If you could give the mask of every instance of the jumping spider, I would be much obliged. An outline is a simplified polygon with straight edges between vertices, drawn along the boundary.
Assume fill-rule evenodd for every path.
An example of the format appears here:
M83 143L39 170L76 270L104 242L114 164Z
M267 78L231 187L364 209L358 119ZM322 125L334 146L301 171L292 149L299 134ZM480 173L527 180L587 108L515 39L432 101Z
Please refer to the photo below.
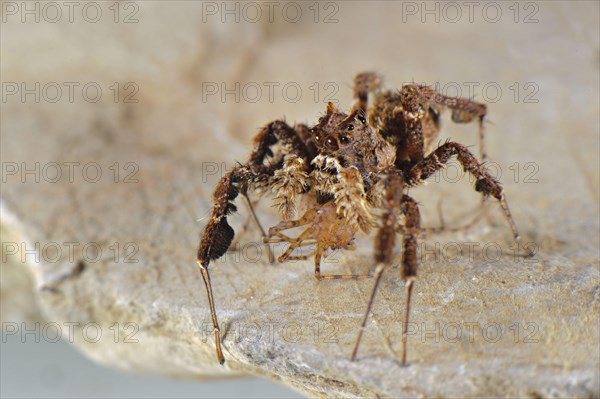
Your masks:
M421 184L455 156L465 170L475 177L475 190L498 200L510 225L515 241L520 242L519 234L510 212L501 184L491 176L464 145L449 141L432 149L440 130L440 113L445 108L451 108L453 122L464 123L479 120L482 157L483 153L483 127L487 109L485 105L470 100L446 96L426 86L414 84L405 85L398 91L380 91L381 80L375 73L367 72L356 75L354 93L355 103L350 113L346 114L329 102L326 112L312 128L302 124L291 126L280 120L266 124L254 138L254 146L247 163L238 165L220 180L213 195L213 209L199 246L197 261L206 286L214 328L217 355L220 363L224 363L219 326L217 321L208 266L210 262L223 256L232 243L234 233L226 217L237 210L233 202L240 193L244 198L262 234L272 263L273 259L268 243L285 242L291 244L278 260L305 259L314 254L315 275L318 280L374 278L374 286L352 355L355 359L362 336L384 268L392 263L397 233L403 236L401 276L406 282L406 303L402 339L402 364L406 362L407 327L409 318L411 295L417 269L417 239L421 230L419 205L407 193L408 188ZM377 227L374 249L376 268L373 275L321 275L320 260L332 249L353 249L355 236L360 231L368 234L373 227ZM270 190L283 221L265 233L257 219L248 196L251 191L262 193ZM307 209L299 219L292 220L298 201L302 199ZM295 250L310 244L316 249L308 255L291 255ZM286 235L283 231L298 227L306 228L296 239ZM372 106L367 110L369 94L374 94ZM523 246L530 257L534 252L527 246Z

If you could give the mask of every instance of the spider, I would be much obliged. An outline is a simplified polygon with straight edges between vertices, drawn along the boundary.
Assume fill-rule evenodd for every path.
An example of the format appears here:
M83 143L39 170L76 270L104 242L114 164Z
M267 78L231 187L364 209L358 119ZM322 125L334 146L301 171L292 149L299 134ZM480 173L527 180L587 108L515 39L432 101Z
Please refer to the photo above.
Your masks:
M420 213L418 203L407 193L407 189L421 184L455 156L465 170L475 178L475 190L498 201L511 228L515 241L525 249L527 256L533 256L533 249L522 244L501 184L492 177L464 145L449 141L432 148L440 132L440 114L446 108L451 109L453 122L464 123L479 120L481 149L483 158L483 128L487 110L486 105L465 99L446 96L427 86L414 84L404 85L400 90L381 91L381 77L371 71L357 74L354 80L354 105L348 114L341 111L332 103L328 103L326 112L312 128L302 124L291 126L280 119L266 124L254 138L254 145L248 161L235 167L220 180L214 192L212 214L201 239L197 256L197 262L206 287L213 323L217 356L221 365L225 361L221 347L221 336L216 314L208 268L210 262L223 256L232 243L234 232L226 218L237 209L233 202L238 195L242 196L262 234L271 262L274 258L268 244L282 242L291 244L277 260L304 259L314 255L315 277L320 280L375 278L373 288L351 357L355 360L362 337L384 269L392 263L397 234L402 235L401 278L406 281L406 300L404 320L402 327L402 365L406 364L407 350L407 329L410 311L411 295L417 272L417 239L421 231ZM373 228L377 229L374 246L375 272L367 275L321 275L320 263L330 249L354 249L355 235L360 232L368 234ZM258 220L249 197L250 192L262 193L271 192L282 221L265 232ZM295 250L310 245L316 249L307 255L293 255ZM299 219L293 219L300 201L306 210ZM296 228L305 229L296 237L291 237L283 232ZM368 108L369 96L373 96L372 105Z

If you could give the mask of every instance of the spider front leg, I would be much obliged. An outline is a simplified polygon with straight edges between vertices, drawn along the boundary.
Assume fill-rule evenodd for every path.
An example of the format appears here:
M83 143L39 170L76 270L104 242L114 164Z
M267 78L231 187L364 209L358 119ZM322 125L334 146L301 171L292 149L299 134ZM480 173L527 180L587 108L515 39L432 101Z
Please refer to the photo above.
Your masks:
M452 142L448 142L435 149L429 156L418 163L410 170L409 183L414 186L426 179L446 164L452 156L456 155L464 170L469 172L476 180L475 186L475 190L482 193L485 196L492 196L498 200L512 231L514 239L526 252L526 256L530 257L534 255L533 249L526 245L522 244L520 235L509 208L503 188L501 184L489 174L466 147L458 143Z
M197 254L197 263L206 287L214 330L217 355L220 365L225 362L221 347L221 339L220 330L216 314L210 277L208 267L210 261L220 258L229 249L235 233L227 221L227 216L237 210L233 202L240 193L240 185L244 178L263 179L272 173L269 167L262 165L255 166L247 165L235 168L221 179L213 195L213 209L211 217L204 231ZM243 186L244 194L247 186Z
M197 263L206 287L214 330L217 356L221 365L225 362L221 346L221 336L214 303L211 281L208 268L210 262L223 256L230 246L235 233L227 221L227 216L237 210L233 202L240 193L247 199L248 189L270 186L271 179L280 166L278 162L265 164L265 157L274 155L271 148L274 144L281 142L286 153L295 155L309 164L311 156L310 151L296 130L282 121L275 121L264 126L254 139L254 148L250 155L248 163L236 167L222 178L218 184L213 195L213 208L211 216L202 236L197 253ZM248 201L252 214L253 210L250 201Z
M236 210L232 202L236 198L239 193L238 187L234 184L238 181L234 170L222 178L217 187L213 196L213 210L211 218L205 229L198 251L197 258L198 266L203 278L207 292L214 330L217 355L220 364L224 364L225 360L221 348L221 339L220 330L215 309L210 276L208 271L208 267L210 260L217 259L223 255L229 247L234 236L234 232L227 220L227 215Z
M405 222L403 232L403 250L401 270L401 276L406 282L406 301L404 322L402 326L402 364L406 365L407 349L407 331L409 319L413 285L416 279L417 263L417 239L420 233L420 213L417 203L409 196L403 193L404 184L400 175L396 175L389 178L387 191L384 206L387 210L383 217L383 225L376 236L375 247L375 259L377 263L375 274L375 281L368 305L363 319L352 355L350 360L355 360L365 327L379 286L383 271L391 264L396 238L397 227L400 217L404 215Z

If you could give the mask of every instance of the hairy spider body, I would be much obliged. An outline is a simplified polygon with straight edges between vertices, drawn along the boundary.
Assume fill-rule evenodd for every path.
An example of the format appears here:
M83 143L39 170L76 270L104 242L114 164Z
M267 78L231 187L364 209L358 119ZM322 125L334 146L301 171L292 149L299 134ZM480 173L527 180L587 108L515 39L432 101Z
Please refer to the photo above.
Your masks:
M421 231L420 214L417 202L406 193L407 188L420 184L456 156L464 169L475 177L475 190L498 200L511 227L515 240L519 241L519 233L513 221L500 183L489 174L465 146L454 142L447 142L433 149L440 131L440 113L446 108L452 109L452 120L463 124L478 118L480 125L480 149L484 158L483 127L487 106L469 100L445 96L426 86L410 84L397 91L380 91L381 80L375 73L365 72L355 78L355 103L350 113L346 114L329 102L326 112L312 129L305 125L290 126L283 121L274 121L264 126L254 139L254 147L246 164L239 165L221 179L213 195L213 211L200 242L197 260L206 286L213 322L218 360L223 363L220 332L215 310L208 267L210 261L221 257L228 249L235 234L226 217L236 210L233 200L241 193L261 231L271 262L273 257L268 244L287 241L290 245L278 260L305 259L314 255L315 276L318 280L375 278L374 286L352 355L354 361L384 269L392 263L397 234L401 232L403 249L400 272L406 283L406 304L402 340L403 344L402 363L406 361L407 333L412 289L417 273L417 239ZM354 249L355 235L360 232L367 233L377 227L374 246L375 271L373 275L321 275L320 261L332 249ZM251 191L265 192L270 188L274 202L283 220L266 233L258 221L248 196ZM302 198L308 208L298 220L292 220L297 204ZM304 255L293 255L294 251L305 246L315 246L314 252ZM305 228L297 237L291 237L282 231L299 227ZM372 106L368 109L369 93L375 94ZM534 253L526 246L528 256Z

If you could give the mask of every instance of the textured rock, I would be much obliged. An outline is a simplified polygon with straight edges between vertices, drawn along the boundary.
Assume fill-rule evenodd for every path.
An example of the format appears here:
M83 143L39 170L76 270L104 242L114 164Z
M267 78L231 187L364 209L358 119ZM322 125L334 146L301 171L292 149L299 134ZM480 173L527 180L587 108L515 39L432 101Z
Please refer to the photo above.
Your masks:
M27 303L12 287L28 287L26 269L33 274L38 299L48 321L76 325L75 344L89 356L112 367L199 379L250 373L282 381L313 396L453 397L466 396L597 397L600 393L599 326L600 302L598 196L598 3L539 3L538 24L515 24L507 5L501 22L421 23L418 17L401 24L401 3L373 6L363 3L339 4L336 24L315 23L308 16L297 23L222 23L216 18L203 23L200 3L186 3L177 8L161 2L139 3L138 24L116 24L108 17L94 25L85 22L22 24L9 19L2 27L3 82L42 82L98 82L104 97L95 104L81 99L37 102L13 96L2 103L2 195L3 303ZM499 85L503 95L489 106L488 151L502 173L511 207L525 239L541 246L537 257L530 261L513 256L510 232L495 204L491 205L493 225L482 223L465 233L446 233L428 237L421 245L420 278L415 286L408 368L398 365L404 294L397 267L386 271L357 362L348 361L373 282L316 282L310 261L267 265L253 227L241 239L242 249L211 266L218 315L224 332L225 368L216 363L207 301L194 257L215 182L227 167L244 160L258 125L285 115L288 121L315 122L333 86L341 107L350 107L352 75L366 68L383 72L387 86L398 86L403 82L457 82L466 95L467 82ZM461 223L479 202L466 177L455 183L448 173L441 182L411 191L422 204L425 225L437 225L436 206L441 199L447 223ZM209 83L233 85L237 82L296 84L304 91L297 103L277 91L271 103L265 92L258 102L203 96ZM372 270L372 239L361 238L358 252L335 254L323 269L362 272ZM476 127L451 124L446 118L445 135L468 144L476 144ZM137 84L136 104L113 100L113 82ZM2 321L35 317L35 303L28 303ZM278 221L265 199L258 210L265 226ZM41 256L15 254L9 243L25 250L39 246ZM88 325L99 324L103 336L95 343ZM20 174L23 168L33 169L39 162L40 176ZM62 168L62 177L54 180L54 161ZM247 212L240 206L239 227ZM93 183L96 168L103 174ZM315 102L314 82L320 89ZM16 164L17 175L7 173ZM95 260L97 246L103 254Z

